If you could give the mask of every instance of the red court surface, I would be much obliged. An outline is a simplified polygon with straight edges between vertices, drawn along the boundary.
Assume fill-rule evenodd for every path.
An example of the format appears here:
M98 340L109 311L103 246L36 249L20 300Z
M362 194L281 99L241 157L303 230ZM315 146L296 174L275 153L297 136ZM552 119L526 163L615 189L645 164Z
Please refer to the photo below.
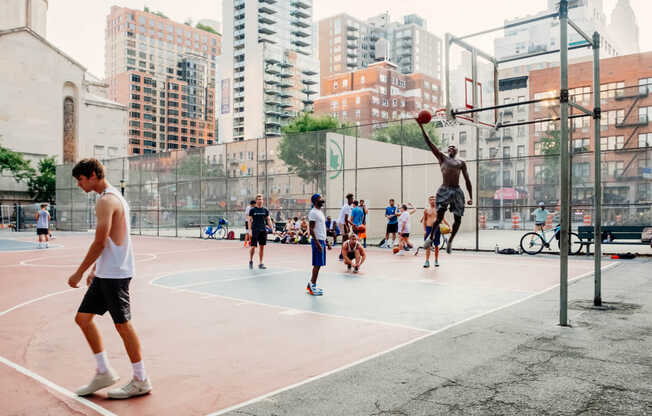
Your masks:
M126 401L108 400L103 389L87 400L76 397L72 391L88 382L94 371L95 361L73 317L86 289L69 289L66 281L84 255L93 235L58 233L57 247L46 250L0 251L0 392L0 414L17 415L49 414L188 415L219 414L275 392L342 369L463 322L524 300L559 283L558 258L551 256L532 257L469 253L440 254L441 268L422 269L424 255L393 256L388 250L372 249L360 275L345 274L335 250L328 252L328 263L319 282L326 295L315 299L303 293L310 271L310 246L269 245L266 252L267 271L248 271L246 251L239 242L143 237L133 237L138 270L131 286L133 323L141 339L146 369L154 387L152 394ZM112 366L120 373L120 384L129 380L133 371L108 314L96 319ZM590 274L594 263L589 259L571 259L569 278Z

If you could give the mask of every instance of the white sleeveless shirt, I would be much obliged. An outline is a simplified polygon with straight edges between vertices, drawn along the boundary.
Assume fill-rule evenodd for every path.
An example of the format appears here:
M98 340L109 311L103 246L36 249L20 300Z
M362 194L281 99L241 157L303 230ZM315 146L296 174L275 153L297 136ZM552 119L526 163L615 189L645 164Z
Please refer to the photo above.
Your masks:
M37 224L37 228L41 228L45 229L49 228L49 224L48 220L49 214L47 210L43 209L39 211L39 214Z
M123 245L116 245L109 236L100 257L96 260L96 269L95 273L98 278L109 278L113 279L124 278L132 278L135 274L135 264L130 233L130 212L128 204L120 192L113 187L109 185L101 195L100 198L107 194L113 194L118 198L123 208L126 231L126 238Z

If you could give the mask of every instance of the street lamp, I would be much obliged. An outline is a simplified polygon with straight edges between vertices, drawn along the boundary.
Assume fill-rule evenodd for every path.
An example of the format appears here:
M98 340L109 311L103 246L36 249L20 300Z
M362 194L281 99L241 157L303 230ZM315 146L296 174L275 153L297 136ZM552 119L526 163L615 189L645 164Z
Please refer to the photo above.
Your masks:
M121 193L124 197L125 186L126 182L123 177L121 180L120 178L120 185Z

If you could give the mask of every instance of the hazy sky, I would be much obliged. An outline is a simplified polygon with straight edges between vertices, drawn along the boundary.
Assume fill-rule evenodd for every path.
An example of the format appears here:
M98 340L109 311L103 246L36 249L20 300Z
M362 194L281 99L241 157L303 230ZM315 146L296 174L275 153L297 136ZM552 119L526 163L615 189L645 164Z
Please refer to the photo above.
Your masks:
M153 10L159 10L172 19L181 22L189 18L195 21L205 18L221 20L221 0L61 0L49 1L47 39L87 67L90 72L104 78L104 31L106 18L112 4L141 10L145 4ZM421 0L314 0L314 20L345 12L362 19L388 11L393 20L410 13L416 13L427 19L429 31L441 36L447 32L460 35L502 25L505 19L535 13L546 7L547 0L472 0L458 1L436 0L428 2ZM643 16L652 16L652 0L629 0L637 16L640 31L641 51L652 51L652 27ZM618 0L603 0L608 19Z

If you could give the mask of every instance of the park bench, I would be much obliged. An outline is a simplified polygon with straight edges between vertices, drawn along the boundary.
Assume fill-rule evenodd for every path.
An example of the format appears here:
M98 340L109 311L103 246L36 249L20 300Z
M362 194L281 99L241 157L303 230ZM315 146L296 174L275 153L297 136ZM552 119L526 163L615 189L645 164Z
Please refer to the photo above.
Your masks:
M627 245L649 245L649 242L643 242L641 239L643 229L650 226L602 226L601 229L602 234L611 233L614 238L608 242L603 241L602 244ZM586 245L587 254L589 254L590 245L594 243L594 226L578 226L578 235L582 241L581 245Z

